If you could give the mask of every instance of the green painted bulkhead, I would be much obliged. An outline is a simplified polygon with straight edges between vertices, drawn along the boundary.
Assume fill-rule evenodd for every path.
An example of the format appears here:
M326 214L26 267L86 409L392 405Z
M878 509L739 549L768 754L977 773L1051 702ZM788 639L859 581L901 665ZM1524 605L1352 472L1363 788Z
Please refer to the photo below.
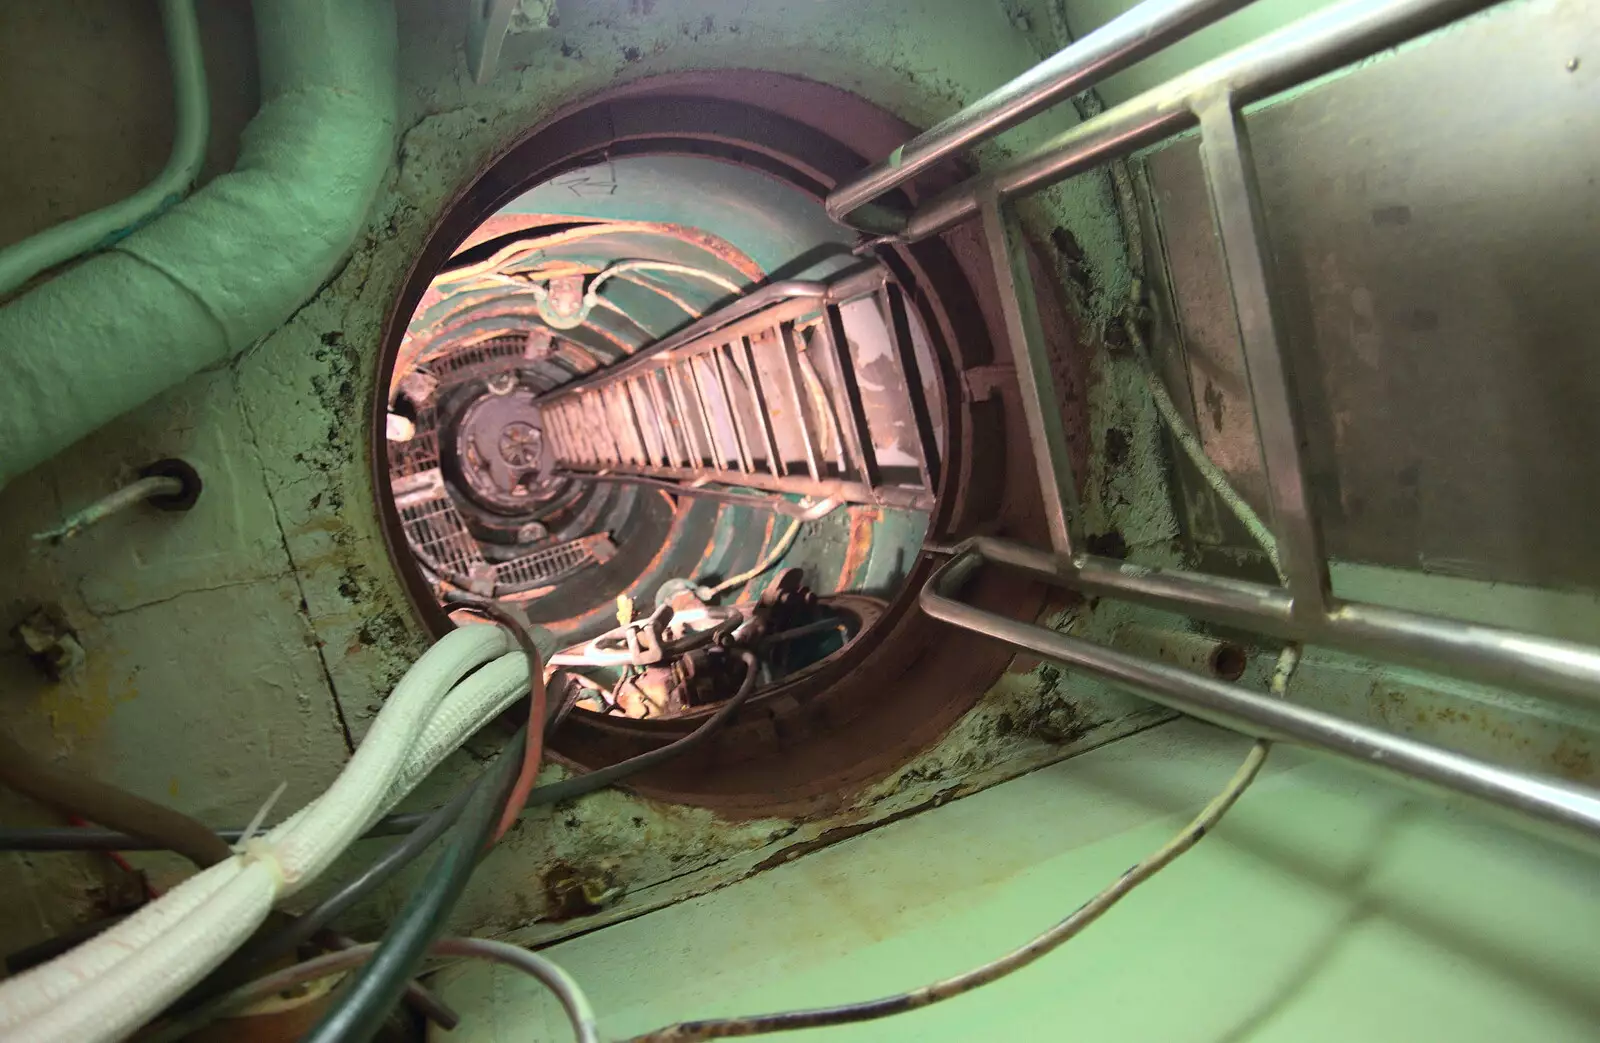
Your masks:
M0 655L0 726L20 742L213 823L244 823L281 782L283 807L299 807L335 778L394 684L432 639L382 524L373 403L385 397L384 359L413 320L405 299L453 206L518 143L605 92L671 90L705 98L770 75L863 98L901 138L933 124L1129 7L1123 0L526 0L486 83L467 73L465 2L362 0L376 36L351 78L393 75L392 126L365 110L307 117L361 124L344 145L365 173L322 153L334 209L357 215L309 255L266 255L317 208L289 191L268 200L206 280L189 327L149 329L146 348L111 335L140 318L143 268L81 323L109 334L91 347L51 339L45 294L67 302L96 259L0 302L0 323L49 343L56 398L17 381L0 458L0 622L7 630L43 604L64 613L84 650L83 668L56 682L14 649ZM1600 220L1593 195L1600 31L1568 0L1516 0L1254 112L1277 258L1305 304L1292 320L1319 377L1317 471L1338 594L1593 643L1600 639L1600 542L1582 523L1600 503L1586 440L1600 383L1580 319L1600 305L1580 284L1600 263ZM1082 675L991 647L963 696L940 702L881 758L792 799L663 800L620 788L527 816L484 860L451 925L550 949L590 989L608 1039L683 1018L827 1005L918 985L996 956L1060 918L1166 839L1222 786L1248 744ZM1013 978L929 1011L799 1039L892 1040L1592 1040L1600 1029L1600 864L1595 855L1297 750L1281 749L1223 827L1079 939ZM1149 565L1195 564L1265 579L1266 565L1171 447L1136 362L1113 331L1133 285L1130 249L1153 296L1157 361L1212 456L1258 506L1264 488L1235 344L1218 332L1216 271L1190 146L1181 141L1138 157L1141 229L1128 236L1110 177L1087 173L1030 199L1020 211L1060 320L1051 331L1082 469L1083 526L1097 549ZM156 5L77 0L0 11L0 192L0 247L132 193L160 171L172 142L172 90ZM1600 787L1600 713L1310 648L1291 699L1512 765ZM682 224L722 237L769 273L838 231L745 168L638 159L633 218ZM1012 612L1071 634L1206 672L1222 645L1247 653L1242 683L1265 689L1275 646L1108 599L1082 599L1018 583L991 593ZM0 854L0 951L22 949L109 910L121 871L96 855ZM200 190L262 146L240 135L274 85L257 82L258 30L244 4L199 5L212 115ZM564 1037L550 1000L504 972L461 965L436 977L469 1043ZM998 354L984 376L944 389L1004 433L985 510L1038 519L1013 375ZM188 513L129 512L56 548L31 538L161 458L193 462L206 490ZM1263 0L1100 88L1109 106L1323 5ZM857 568L860 585L915 612L905 580L926 521L888 512ZM421 785L406 807L430 807L470 778L508 732L491 728ZM990 166L1079 122L1081 105L1063 104L973 153L972 167ZM1500 161L1471 165L1463 127L1487 110L1505 155L1562 154L1525 184ZM838 512L791 560L829 571L853 553L858 513ZM349 932L376 936L421 867L356 911ZM707 522L706 559L767 517L733 507ZM556 881L616 882L605 902L574 916L553 897ZM305 292L227 314L242 284L292 276ZM0 822L58 826L50 811L0 789ZM189 871L176 856L127 854L160 887ZM87 433L48 447L31 433L55 411ZM571 194L567 216L612 219L614 201ZM116 358L116 346L181 358L154 372ZM381 846L362 841L327 877L340 880ZM1493 72L1424 88L1450 64ZM70 395L78 351L99 375ZM831 134L827 111L786 113ZM1382 99L1414 107L1412 126L1387 114ZM975 230L950 237L982 257ZM1519 91L1545 107L1522 119ZM743 560L776 542L767 528Z

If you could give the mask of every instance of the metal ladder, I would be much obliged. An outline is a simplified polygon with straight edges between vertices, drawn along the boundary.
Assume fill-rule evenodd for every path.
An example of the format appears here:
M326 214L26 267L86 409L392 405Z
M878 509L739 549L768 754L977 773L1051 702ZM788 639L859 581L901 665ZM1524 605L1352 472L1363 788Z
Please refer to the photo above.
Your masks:
M931 510L938 486L940 455L911 313L901 288L875 267L825 283L793 281L766 286L597 374L548 392L536 400L561 473L572 477L660 485L681 493L775 506L786 513L812 517L845 503ZM876 381L861 380L864 366L887 371Z
M1062 101L1244 6L1245 0L1148 0L916 138L827 198L829 215L886 245L914 243L977 217L988 241L1050 529L1051 551L985 536L934 551L951 555L924 586L918 602L928 615L1121 685L1166 706L1248 735L1314 748L1434 789L1469 795L1515 818L1590 841L1600 838L1600 792L1500 765L975 607L960 600L962 586L987 563L1096 596L1118 598L1194 618L1476 681L1539 692L1593 709L1600 704L1600 648L1334 596L1300 457L1302 434L1292 374L1282 349L1271 257L1243 108L1491 6L1491 0L1345 0L1092 117L1053 139L922 204L908 214L895 214L874 202L929 167ZM1142 567L1086 552L1076 535L1076 490L1058 405L1050 393L1048 354L1013 200L1195 128L1219 244L1230 286L1269 491L1273 539L1285 581L1279 587L1187 570Z

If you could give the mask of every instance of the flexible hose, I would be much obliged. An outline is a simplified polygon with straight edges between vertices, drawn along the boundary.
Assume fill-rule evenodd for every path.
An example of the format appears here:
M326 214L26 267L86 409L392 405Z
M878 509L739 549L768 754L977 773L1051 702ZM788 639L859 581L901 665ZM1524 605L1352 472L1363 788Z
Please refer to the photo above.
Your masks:
M390 807L478 727L507 709L526 688L526 667L523 655L509 654L484 667L460 684L427 730L426 750L408 761L386 801ZM738 694L695 732L669 745L596 772L585 773L535 788L530 794L527 807L544 806L590 793L627 775L653 767L669 757L686 752L682 744L692 741L697 745L720 724L742 698ZM0 850L122 850L155 847L125 834L98 829L52 829L0 831ZM391 814L378 818L364 835L366 839L408 834L418 828L433 811ZM238 837L240 829L225 829L218 832L224 838ZM439 721L449 713L450 724Z
M526 662L522 654L507 654L476 671L456 687L419 735L413 749L381 803L385 810L393 807L471 734L509 707L527 688ZM0 850L122 850L161 849L164 845L150 843L122 832L93 828L53 827L49 828L0 830ZM363 837L368 838L406 834L415 829L427 813L384 817L379 812ZM230 828L217 831L224 840L237 841L243 830Z
M252 934L271 909L276 873L264 860L245 863L237 857L206 870L95 939L6 984L0 1035L9 1043L91 1043L121 1039L158 1012ZM11 1001L12 984L36 986L25 998L35 1010ZM170 903L191 885L197 885L191 909ZM51 971L48 992L37 986L37 978ZM19 1008L27 1011L20 1020L14 1016Z
M264 860L230 859L184 882L160 900L61 958L0 985L0 1037L37 1043L118 1039L161 1010L242 943L265 917L273 898L273 879ZM736 652L746 666L746 677L737 694L687 737L615 765L533 789L528 806L540 806L579 797L683 755L704 744L751 697L757 676L757 661L751 652ZM527 659L521 654L503 656L455 688L447 706L463 693L476 709L478 724L491 719L518 698L527 685ZM420 764L435 764L471 730L459 723L434 736L436 743L415 755L421 759L405 773L421 777ZM344 900L351 904L366 892L356 888ZM363 875L369 888L382 874ZM506 763L521 763L520 756L503 756ZM108 993L116 1007L105 1013ZM470 628L501 634L496 627ZM120 958L138 952L137 961Z
M45 759L7 736L0 734L0 783L43 804L154 843L178 853L203 869L232 857L232 847L203 824L179 812Z
M391 927L373 960L306 1038L304 1043L365 1043L376 1033L466 885L486 841L490 840L497 807L479 792L452 833L451 841ZM746 676L738 693L693 733L675 743L587 775L566 780L573 795L606 786L623 775L643 771L699 746L739 708L754 690L759 664L752 652L740 650L735 653L746 666ZM515 740L497 762L492 786L501 802L508 796L522 759ZM535 791L545 795L563 785L559 783Z
M323 796L267 835L265 842L272 849L285 877L281 897L290 896L324 869L383 812L394 781L404 770L406 761L444 696L466 673L507 650L507 636L497 627L467 626L447 634L417 662L397 686L344 771Z
M221 987L238 983L249 968L272 962L293 953L302 945L310 941L329 924L413 861L459 819L473 791L473 787L465 787L449 802L436 809L415 830L389 848L384 854L305 913L298 916L282 930L245 946L236 958L239 970L230 972ZM220 986L208 981L203 988L214 993Z
M32 539L37 542L59 544L109 517L155 497L176 496L182 493L184 487L182 481L174 477L162 475L151 475L135 481L113 492L75 513L53 528L34 534Z

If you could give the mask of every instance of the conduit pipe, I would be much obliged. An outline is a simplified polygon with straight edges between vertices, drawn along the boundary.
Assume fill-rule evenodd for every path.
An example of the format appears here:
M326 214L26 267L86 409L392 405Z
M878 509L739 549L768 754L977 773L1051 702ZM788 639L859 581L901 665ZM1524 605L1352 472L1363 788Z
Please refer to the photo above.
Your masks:
M469 626L450 633L425 654L398 685L353 758L327 792L264 836L241 843L241 853L196 875L110 929L52 961L0 983L0 1037L11 1043L92 1043L122 1039L215 968L250 936L276 902L312 880L363 830L404 795L397 780L416 781L472 731L462 713L504 705L515 668L501 667L491 678L460 680L469 672L510 652L511 638L499 627Z
M203 162L209 131L209 100L194 0L162 0L161 8L171 66L176 112L173 146L168 161L156 178L137 192L107 206L56 225L0 250L0 296L8 295L37 274L87 252L114 243L184 197L195 180Z
M0 383L0 487L106 423L205 367L227 360L274 330L319 289L348 257L392 156L397 119L396 26L391 0L254 0L263 105L243 133L239 164L122 241L0 308L0 344L9 379Z

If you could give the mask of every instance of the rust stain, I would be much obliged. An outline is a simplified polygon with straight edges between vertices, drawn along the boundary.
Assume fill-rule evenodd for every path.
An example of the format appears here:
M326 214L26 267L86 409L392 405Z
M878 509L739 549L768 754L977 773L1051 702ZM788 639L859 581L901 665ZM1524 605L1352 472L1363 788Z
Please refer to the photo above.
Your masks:
M558 921L590 915L616 903L627 893L615 860L606 859L590 866L581 867L565 862L556 862L543 874L542 881L546 899L545 916L547 920Z
M843 591L859 589L858 576L865 569L870 553L875 525L882 519L882 512L874 508L848 507L847 511L850 519L848 542L839 580L834 589Z
M868 831L897 822L926 810L938 807L957 797L965 795L966 791L962 786L956 786L938 792L926 800L879 818L843 824L829 828L813 838L784 847L761 861L744 874L744 878L793 861L805 855L859 835ZM870 807L853 808L854 817L866 816L870 811Z
M117 705L135 699L139 694L131 676L120 677L113 658L105 653L91 654L81 676L73 680L52 685L43 692L40 705L50 721L53 733L59 736L83 739L98 735L112 715Z
M295 528L296 534L306 534L314 532L324 532L333 533L347 531L350 527L347 522L336 516L322 516L314 518Z

